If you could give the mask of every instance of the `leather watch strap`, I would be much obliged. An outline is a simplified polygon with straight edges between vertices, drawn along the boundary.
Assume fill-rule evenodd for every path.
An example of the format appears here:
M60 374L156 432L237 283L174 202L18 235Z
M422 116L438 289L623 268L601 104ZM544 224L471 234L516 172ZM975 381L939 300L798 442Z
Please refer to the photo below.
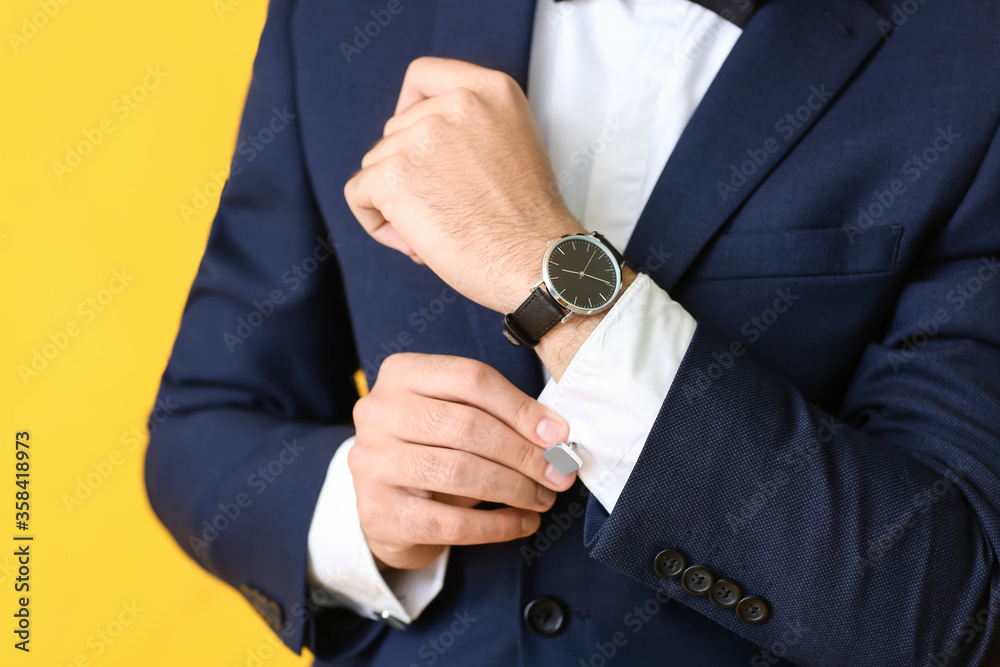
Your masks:
M510 342L516 345L532 348L536 346L542 337L564 318L566 313L558 303L553 299L542 285L538 285L532 291L531 295L512 313L507 314L503 321L504 333Z
M608 239L601 234L595 231L590 234L601 242L611 253L616 263L619 267L623 267L625 263L625 260L622 254L618 251L616 247L609 242Z

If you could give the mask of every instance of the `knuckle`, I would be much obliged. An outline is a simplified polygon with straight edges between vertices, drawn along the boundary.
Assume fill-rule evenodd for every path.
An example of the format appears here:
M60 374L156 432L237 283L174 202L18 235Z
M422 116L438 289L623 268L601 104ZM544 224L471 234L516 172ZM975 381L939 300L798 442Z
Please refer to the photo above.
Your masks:
M445 543L450 544L460 541L464 534L464 523L460 517L455 515L446 515L436 518L436 531L441 540Z
M434 543L440 541L441 536L440 521L437 516L431 515L425 515L418 520L411 523L414 541L418 543Z
M485 475L479 479L480 493L483 499L493 499L505 497L503 493L505 484L499 475Z
M457 125L463 121L473 109L477 107L479 100L478 96L471 90L465 87L456 89L452 94L453 99L445 114L445 120L452 125Z
M447 124L442 116L435 114L428 114L416 122L423 136L429 138L435 138L444 129Z
M475 410L463 407L458 407L453 409L449 410L445 427L450 435L456 439L459 443L467 442L473 440L478 430L478 424L479 420Z
M379 380L384 377L390 384L400 378L411 364L408 353L395 353L389 355L384 359L379 367L376 382L376 387Z
M364 494L358 494L357 505L359 520L363 528L372 526L382 513L377 510L374 503L370 502Z
M536 448L533 446L522 446L516 447L514 452L516 468L520 471L528 471L538 467L538 462L536 458Z
M407 68L406 75L409 75L418 70L426 67L430 59L428 56L421 56L416 58L409 64Z
M399 454L392 459L394 477L404 480L412 478L417 485L426 486L428 481L429 471L424 455L418 450L411 447L406 447Z
M516 82L509 76L503 72L496 70L487 70L482 75L484 84L489 91L497 90L507 92L514 88L519 88Z
M520 85L510 76L504 72L496 71L496 85L502 87L508 94L519 95L521 91Z
M412 169L412 159L410 153L406 151L400 151L386 158L384 162L386 169L393 174L404 177L408 175Z
M364 449L356 444L348 452L348 466L354 476L356 477L358 472L363 468Z
M489 373L486 365L473 360L466 360L460 366L458 370L459 380L461 384L469 394L475 394L480 392L489 380Z
M433 491L442 491L452 485L458 472L453 458L441 453L422 451L429 448L410 448L395 458L396 473L403 479L412 479L421 489Z
M530 420L535 402L527 396L523 396L516 403L512 417L512 423L516 428L525 427L530 433Z
M379 384L383 379L389 381L394 373L398 360L393 358L397 355L389 355L382 361L377 370L375 388L377 388Z
M366 423L372 414L374 406L372 404L373 402L369 395L358 400L354 405L352 411L352 416L356 428L359 424Z
M437 455L435 464L436 468L435 473L440 482L448 488L453 488L460 487L466 475L467 467L463 458L457 455L455 451L447 452L447 451Z

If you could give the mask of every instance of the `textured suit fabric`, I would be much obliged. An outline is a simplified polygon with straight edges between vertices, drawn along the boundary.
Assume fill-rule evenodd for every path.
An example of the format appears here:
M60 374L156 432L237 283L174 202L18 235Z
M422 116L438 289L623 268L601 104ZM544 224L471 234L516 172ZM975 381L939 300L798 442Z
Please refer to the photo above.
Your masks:
M294 651L309 645L321 664L356 665L769 664L767 647L802 665L996 664L1000 524L1000 228L1000 82L996 4L982 0L869 5L857 0L774 0L752 18L672 154L624 254L699 319L699 329L611 517L577 485L543 518L541 534L516 543L453 549L444 591L406 632L307 603L306 538L313 508L334 449L351 434L352 371L360 365L373 383L384 355L397 349L480 358L532 395L541 391L541 369L531 352L509 346L500 333L500 317L458 296L426 269L370 240L345 206L341 189L391 113L407 63L421 54L457 57L506 71L524 86L534 3L407 3L356 53L343 49L373 17L369 3L272 0L239 136L258 136L278 113L295 118L259 150L238 150L159 392L181 407L152 434L145 474L152 506L182 547L208 571L236 587L249 584L279 605L282 638ZM653 557L669 547L768 601L773 615L754 626L653 574ZM569 610L565 631L547 640L528 633L520 617L525 603L541 594L559 597Z

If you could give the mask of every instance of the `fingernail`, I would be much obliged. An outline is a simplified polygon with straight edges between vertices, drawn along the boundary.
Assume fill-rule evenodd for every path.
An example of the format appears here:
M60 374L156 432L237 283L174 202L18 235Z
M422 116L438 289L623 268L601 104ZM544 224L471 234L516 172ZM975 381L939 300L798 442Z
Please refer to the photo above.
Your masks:
M547 444L554 444L560 440L561 433L561 429L558 423L547 418L540 421L535 432L543 442Z
M530 534L536 530L536 521L534 515L524 514L521 520L522 532Z
M545 476L553 485L561 489L565 489L572 485L572 484L575 479L575 473L568 475L560 474L550 463L546 469Z
M544 486L538 485L537 488L537 499L539 503L547 508L551 506L555 501L557 495L555 491Z

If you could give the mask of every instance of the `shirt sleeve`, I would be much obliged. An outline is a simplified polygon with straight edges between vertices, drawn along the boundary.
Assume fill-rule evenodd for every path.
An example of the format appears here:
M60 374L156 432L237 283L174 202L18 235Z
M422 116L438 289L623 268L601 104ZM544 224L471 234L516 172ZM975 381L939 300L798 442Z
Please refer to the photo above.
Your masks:
M353 478L348 463L348 454L356 439L352 436L338 448L329 466L326 478L321 490L308 535L308 575L311 583L327 590L339 604L350 608L360 615L369 618L380 618L383 612L406 624L414 621L442 589L450 549L446 548L436 560L419 570L393 570L390 585L379 571L360 524Z
M582 345L559 382L550 379L538 400L569 420L571 440L583 462L578 476L608 512L612 511L633 469L694 334L697 321L645 274L640 274Z

